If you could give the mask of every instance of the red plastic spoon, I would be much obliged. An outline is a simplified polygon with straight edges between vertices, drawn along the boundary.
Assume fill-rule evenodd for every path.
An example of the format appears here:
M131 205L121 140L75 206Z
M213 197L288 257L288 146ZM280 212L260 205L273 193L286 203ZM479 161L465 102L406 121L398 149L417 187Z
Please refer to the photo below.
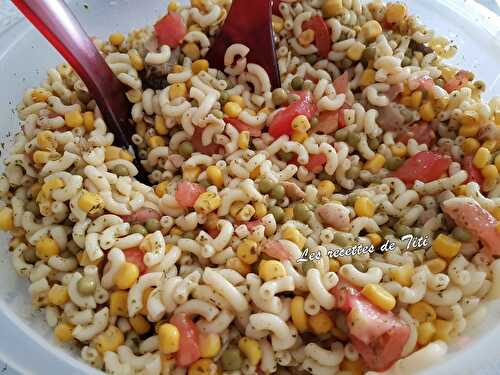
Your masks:
M114 134L115 144L130 151L137 156L137 147L130 141L135 129L128 121L130 114L130 105L124 94L125 90L124 86L115 76L80 24L70 10L62 0L11 0L17 7L60 53L64 57L83 80L97 104L110 131ZM143 182L148 183L147 174L138 157L135 157L134 163L140 173L135 177Z
M233 0L230 11L220 32L216 37L214 42L210 50L207 55L207 59L212 66L220 70L224 70L224 56L227 48L234 43L240 43L246 45L251 51L247 57L248 61L260 65L265 69L269 76L272 87L277 88L281 86L280 81L280 76L276 58L275 46L272 27L271 0Z

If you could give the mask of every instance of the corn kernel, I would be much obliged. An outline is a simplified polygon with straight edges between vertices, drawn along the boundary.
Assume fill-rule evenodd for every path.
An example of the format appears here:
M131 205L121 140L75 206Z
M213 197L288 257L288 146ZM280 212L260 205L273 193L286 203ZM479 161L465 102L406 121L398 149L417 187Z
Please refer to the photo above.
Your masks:
M380 23L375 20L370 20L363 25L361 31L364 37L367 41L371 41L378 37L382 32L383 31L381 26Z
M138 314L133 317L129 318L129 322L131 326L138 335L143 335L150 331L151 327L150 323L148 321L144 316Z
M153 289L152 287L147 287L142 295L142 304L143 306L139 312L141 314L146 317L148 313L147 308L147 302L151 293L152 293Z
M384 166L385 162L385 157L381 154L376 153L374 158L368 161L364 164L364 169L369 171L374 174L379 172L382 167Z
M324 180L319 183L317 187L318 191L318 195L321 197L330 197L335 191L335 185L332 181L326 180Z
M85 111L82 116L83 118L83 125L86 131L89 132L93 131L95 129L94 122L94 113L90 111Z
M478 121L478 113L474 111L465 111L462 116L461 120L461 124L465 126L473 126L477 125Z
M282 238L290 241L296 244L301 250L304 248L306 242L306 238L294 227L290 226L285 228L282 233Z
M435 252L442 257L450 259L456 256L460 250L461 246L461 242L458 241L450 237L440 233L434 241L432 246Z
M328 333L334 326L333 322L330 316L325 310L321 309L319 313L315 315L310 316L308 320L308 324L311 329L313 333L319 336Z
M156 185L154 189L157 196L161 198L162 197L166 194L168 189L169 183L168 181L164 181Z
M191 67L193 74L195 75L201 72L202 71L208 71L209 67L209 62L205 59L200 59L195 61L194 61Z
M315 39L315 33L312 29L308 29L306 30L305 30L300 34L298 38L298 42L304 47L306 47L313 43Z
M195 182L201 172L201 168L197 166L193 166L191 167L184 167L183 170L183 179L191 182Z
M192 61L198 60L200 58L201 54L201 53L200 49L196 43L191 42L186 44L182 47L182 49L183 53Z
M81 251L77 253L76 257L80 266L84 267L90 265L92 265L99 266L102 261L103 261L104 257L105 256L102 256L96 260L92 261L88 258L87 252L83 251Z
M437 315L435 309L431 305L424 301L420 301L416 303L409 306L408 311L412 317L420 323L429 322L436 320Z
M482 147L486 148L491 152L495 152L497 147L497 141L495 140L488 140L483 143Z
M82 126L84 121L82 115L80 111L73 111L69 112L66 112L64 116L66 125L71 128L76 128Z
M255 241L248 239L244 239L240 244L237 249L237 255L243 262L247 264L251 264L255 263L259 259L259 255L257 249L257 244Z
M491 214L494 216L496 220L500 220L500 207L495 207L492 211L491 209Z
M85 212L90 214L94 214L100 211L104 208L104 202L100 195L97 193L85 191L80 197L78 202L79 208Z
M190 365L188 370L187 375L214 375L218 373L218 368L216 364L210 359L206 358L201 358L203 359L199 359Z
M174 325L167 323L160 325L158 332L159 340L160 343L159 346L161 352L165 354L171 354L176 352L179 350L180 334L178 328Z
M436 332L436 329L433 322L425 322L420 324L419 325L417 329L418 334L417 339L418 344L424 346L431 342L432 338Z
M204 334L200 335L199 342L200 354L202 358L212 358L218 355L221 349L221 339L219 335L215 333Z
M67 287L63 285L54 284L50 290L49 291L48 296L48 300L49 304L57 306L61 306L68 302L69 300L69 296Z
M443 272L446 268L447 267L447 263L444 259L440 258L436 258L425 262L426 265L429 269L434 274Z
M9 231L13 229L14 228L13 219L13 211L10 207L5 207L0 210L0 229L5 231Z
M470 125L464 125L459 128L459 135L463 137L475 137L479 131L479 126L474 125L468 126Z
M357 216L361 216L372 217L375 213L375 205L369 198L365 197L358 197L355 202L354 209L356 213Z
M117 272L114 277L114 281L116 285L119 289L129 289L137 280L140 274L138 266L136 264L129 262L125 262L120 268Z
M71 324L67 323L61 322L54 328L54 334L57 339L62 342L67 342L73 339L72 332L73 328L74 328Z
M368 68L364 70L362 74L359 82L360 86L365 87L375 83L375 77L376 73L375 70L371 69L372 68Z
M213 185L217 186L217 188L221 189L224 185L224 177L219 167L211 165L206 169L208 179Z
M481 169L485 167L486 165L490 163L491 159L491 153L487 148L481 147L480 147L476 152L472 162L475 167Z
M311 127L310 123L308 119L305 115L299 115L293 119L291 126L293 131L302 132L307 132Z
M309 137L307 133L305 132L297 131L293 131L292 134L291 140L295 142L302 143Z
M411 98L410 96L405 96L400 99L400 104L409 108L411 108L412 107Z
M60 158L60 154L56 152L54 152L42 151L38 150L33 153L33 161L37 164L43 165L52 160L56 160Z
M116 160L120 158L120 154L122 150L122 149L116 146L106 146L105 149L105 161L109 161Z
M260 166L257 166L254 170L253 169L251 173L250 171L250 178L254 180L256 180L260 175Z
M362 290L362 295L364 296L374 304L383 310L388 311L392 310L395 307L396 303L394 296L393 296L381 286L377 284L367 284Z
M283 210L284 211L283 220L285 222L290 220L293 219L294 214L293 211L293 207L288 207Z
M283 18L273 14L272 17L272 23L273 29L275 33L279 33L283 30L284 26L284 22Z
M242 337L238 342L238 346L241 351L247 358L249 362L252 366L256 366L260 361L262 357L262 353L261 351L260 344L256 340L246 337Z
M262 261L259 266L259 276L265 281L282 278L287 276L287 273L282 263L276 260L270 260L266 261Z
M361 58L366 47L362 42L356 41L356 42L352 44L349 48L346 53L348 58L354 61L359 61Z
M51 256L58 255L60 251L59 247L56 241L51 238L47 236L44 236L37 242L35 248L37 257L47 262Z
M366 235L366 237L370 240L371 244L375 247L379 246L382 242L382 238L379 234L375 233L371 233Z
M127 291L116 291L111 293L109 303L110 315L115 316L128 317L128 309L127 305L128 293Z
M434 340L438 340L449 341L451 337L450 336L451 332L453 329L453 323L445 320L444 320L439 319L435 320L434 324L436 331L433 338Z
M140 71L144 69L144 63L142 58L138 51L135 49L129 49L128 54L132 67L138 71Z
M224 113L228 116L232 118L237 118L241 112L242 111L242 107L237 103L233 102L227 102L224 106Z
M171 235L175 235L179 236L183 235L184 232L179 228L179 227L176 226L172 227L169 233Z
M423 92L419 90L415 91L410 95L410 107L416 109L420 107L422 103L423 96Z
M342 0L328 0L322 5L322 10L324 18L329 18L337 16L342 14L343 12L343 4Z
M250 137L250 133L247 131L243 131L239 134L238 139L238 147L243 150L244 150L248 149L249 145Z
M168 134L169 130L166 125L163 117L159 115L156 115L155 118L154 122L154 126L155 132L159 135L163 136Z
M109 326L105 331L97 336L93 341L98 352L102 354L108 351L115 351L123 344L125 340L123 332L119 328L115 326Z
M229 102L233 102L238 104L241 108L245 108L246 106L246 105L245 101L243 97L239 95L231 95L228 99Z
M44 130L37 134L36 140L37 142L38 147L42 150L49 151L55 151L58 145L54 133L50 131L46 130Z
M149 147L154 148L162 147L166 145L164 138L160 136L151 136L147 141L147 145L148 143Z
M245 276L252 271L251 266L243 262L240 258L236 257L232 257L226 261L225 267L233 270L239 273L244 276Z
M42 186L41 191L45 196L50 197L51 194L53 190L59 189L64 187L64 181L60 178L53 178L45 182Z
M495 165L492 165L490 164L481 169L481 172L484 177L488 179L495 180L497 179L499 174L498 170Z
M170 1L168 7L168 12L171 13L177 12L181 7L180 3L177 1Z
M115 46L119 46L123 43L125 39L125 35L119 32L115 32L115 33L110 34L109 38L109 42L113 45Z
M267 214L267 206L262 202L255 202L253 205L255 212L255 216L257 219L261 219L263 217Z
M175 83L170 86L169 91L169 95L171 100L173 100L180 97L186 97L187 95L187 89L185 83Z
M304 297L300 296L296 296L291 300L290 310L292 321L297 330L301 333L305 332L308 328L308 322L307 315L304 310L304 306L305 302Z
M390 23L396 23L398 24L402 22L406 16L407 10L405 5L401 3L391 3L387 5L387 8L385 16L386 20Z
M209 192L205 192L200 195L197 199L194 205L195 210L205 215L219 208L221 204L222 200L220 196L216 193Z
M480 146L480 145L479 141L475 138L466 138L463 143L462 145L462 149L465 155L472 155L476 153Z
M462 184L463 185L458 186L454 191L455 195L460 196L467 196L467 186Z
M433 107L431 102L427 101L420 107L419 111L421 118L425 121L429 122L433 121L436 115Z

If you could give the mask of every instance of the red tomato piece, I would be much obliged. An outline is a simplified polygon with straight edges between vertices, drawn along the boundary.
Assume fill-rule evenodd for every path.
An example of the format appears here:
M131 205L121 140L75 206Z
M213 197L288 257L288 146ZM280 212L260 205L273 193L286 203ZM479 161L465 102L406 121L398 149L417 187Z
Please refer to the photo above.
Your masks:
M346 70L345 72L334 80L333 85L337 94L346 94L348 89L349 80L348 73Z
M208 155L212 155L218 153L221 146L217 144L213 143L208 145L203 145L202 140L203 129L199 128L200 127L195 127L195 130L193 135L191 139L191 142L194 150L201 153Z
M311 130L315 133L319 133L330 134L335 132L340 126L340 111L324 111L319 114L318 119L318 124ZM343 116L343 111L342 114Z
M170 323L176 326L179 331L180 335L179 349L175 355L176 365L180 367L188 367L199 359L201 355L199 345L199 334L197 326L196 326L188 315L184 313L179 313L172 316L170 320Z
M484 178L480 170L476 167L474 165L472 162L473 158L472 156L466 156L463 161L463 166L464 170L468 173L468 178L466 182L466 183L471 182L475 182L481 187L482 187L484 180Z
M276 259L283 260L291 259L291 254L288 253L284 247L279 241L275 240L266 240L261 246L261 251L268 256Z
M315 154L313 155L309 155L309 162L305 166L308 170L314 173L318 173L322 170L324 165L326 164L327 160L326 156L323 154Z
M260 137L261 135L261 130L257 128L248 125L238 119L234 118L229 118L227 117L223 119L226 123L230 123L232 125L240 132L245 131L249 131L250 135L254 137Z
M345 109L341 108L339 111L338 124L338 128L341 129L345 127L346 126L345 119Z
M161 215L162 214L157 211L150 208L142 208L130 215L125 215L120 217L126 222L144 224L147 220L151 219L155 219L159 220L161 219Z
M244 223L247 227L247 228L251 233L257 226L262 225L262 221L259 219L257 220L251 221Z
M318 15L311 18L308 21L304 22L302 26L304 30L310 29L314 31L315 35L315 43L318 50L318 55L323 58L327 58L329 53L331 44L330 33L329 27L325 21L322 17Z
M209 235L214 239L215 238L219 235L220 231L218 228L211 228L213 229L208 229L206 230Z
M425 144L431 147L435 140L436 136L429 123L424 122L420 122L411 125L397 136L397 142L401 142L407 145L409 139L413 138L420 144Z
M182 18L178 13L170 13L164 17L159 20L154 26L159 44L162 45L167 45L171 47L177 47L182 41L185 35L187 30Z
M450 80L446 82L443 88L449 93L456 90L460 88L466 83L470 81L471 77L471 73L467 71L463 70L460 70L455 76L455 77Z
M450 158L434 152L427 151L423 151L406 160L402 166L391 175L400 179L408 185L412 184L417 180L427 183L437 179L444 173L446 172L451 162Z
M434 80L428 75L424 75L418 79L419 87L421 89L425 91L427 91L431 90L434 85Z
M276 114L269 127L269 134L276 139L285 134L291 136L292 132L291 124L294 118L300 115L305 115L310 121L316 111L316 107L311 92L307 91L297 92L301 99L294 102L288 106L288 107Z
M196 201L201 194L206 191L204 187L196 183L186 181L182 181L177 184L177 188L175 198L180 205L185 208L189 208L193 207Z
M134 264L138 267L141 274L146 273L147 269L147 266L143 263L144 252L137 247L133 247L135 248L131 248L124 250L123 251L123 252L126 258L126 261Z

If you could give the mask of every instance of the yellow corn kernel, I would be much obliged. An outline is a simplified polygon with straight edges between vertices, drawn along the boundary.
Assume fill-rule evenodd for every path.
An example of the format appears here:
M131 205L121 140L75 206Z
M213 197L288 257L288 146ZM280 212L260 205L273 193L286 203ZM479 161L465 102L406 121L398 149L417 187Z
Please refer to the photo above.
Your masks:
M467 194L467 186L462 184L463 185L458 186L454 191L455 194L459 196L466 196Z
M168 323L165 323L160 326L158 331L159 341L159 347L161 352L165 354L171 354L176 352L179 350L180 332L176 326Z
M446 268L447 267L447 263L444 259L440 258L436 258L425 262L425 264L429 269L434 274L443 272Z
M311 127L310 123L308 119L305 115L299 115L293 119L291 126L293 131L300 132L304 133L308 131Z
M52 191L56 189L59 189L65 186L64 181L60 178L53 178L45 182L42 186L41 191L45 196L49 197Z
M454 239L441 233L437 237L433 242L432 246L435 252L440 256L448 259L452 258L456 256L460 250L461 246L461 242Z
M270 260L266 261L262 261L259 266L259 276L265 281L282 278L287 276L287 273L282 263L276 260Z
M92 265L99 266L99 264L103 261L104 257L105 256L102 256L96 260L92 261L88 258L87 252L83 251L81 251L77 253L76 257L80 266L84 267L88 265Z
M491 209L491 214L494 216L496 220L500 220L500 207L495 207L492 211Z
M184 70L183 66L179 65L178 66L177 64L172 67L172 73L180 73L184 71Z
M292 134L291 140L295 142L302 143L309 137L307 133L305 132L297 131L293 131Z
M90 111L87 111L83 113L83 125L86 131L89 132L93 131L95 129L94 122L94 113Z
M474 166L480 169L484 168L486 165L490 163L491 159L491 153L487 148L481 147L476 151L476 152L472 162Z
M125 340L123 332L119 328L115 326L109 326L105 331L97 336L93 341L98 352L102 354L108 351L115 351L123 344Z
M498 223L497 223L495 227L496 231L496 232L500 233L500 222Z
M361 31L363 35L367 41L371 41L378 37L382 32L383 31L381 26L380 23L375 20L370 20L363 25Z
M291 300L290 310L292 321L294 325L300 333L305 332L308 328L308 322L307 315L304 310L304 305L305 301L303 296L296 296Z
M437 316L435 309L431 305L424 301L420 301L416 303L409 306L408 311L412 317L420 323L429 322L436 320Z
M463 143L462 145L462 149L465 155L471 155L475 154L478 149L479 149L480 145L479 141L475 138L466 138Z
M481 169L481 172L484 177L488 179L495 180L497 179L499 174L498 170L495 165L492 165L490 164Z
M222 200L220 196L216 193L208 192L203 192L197 199L194 205L195 210L205 215L219 208L221 204Z
M109 303L110 315L115 316L128 317L128 309L127 305L128 293L127 291L116 291L111 293Z
M194 61L200 58L201 54L201 53L200 49L196 43L191 42L186 44L185 44L182 48L183 53L189 58L193 61Z
M284 19L276 15L272 15L272 23L273 29L275 33L279 33L283 30L284 26Z
M62 342L67 342L73 339L72 332L73 328L74 328L71 324L67 323L61 322L54 328L54 334L57 339Z
M137 103L142 102L142 91L140 90L135 89L131 89L127 91L126 91L125 95L130 103ZM141 122L143 121L141 120L137 120L139 121L135 124L137 125ZM138 133L139 135L139 133L136 129L136 133Z
M138 51L134 48L135 49L129 49L128 54L132 67L138 71L140 71L144 69L144 63L142 58Z
M407 107L411 108L412 106L411 101L411 97L409 96L405 96L400 99L400 104L401 104Z
M180 97L186 97L187 95L187 89L185 83L175 83L170 86L169 94L171 100L173 100Z
M384 166L385 162L386 161L384 156L380 154L376 153L374 158L368 161L364 164L364 169L369 171L374 174L379 172L382 167Z
M252 366L256 366L260 362L262 355L261 349L259 344L256 340L246 337L242 337L238 342L238 346L241 351L247 358L249 362Z
M436 330L435 334L433 338L435 340L441 340L445 341L445 342L450 340L450 334L453 328L453 323L445 320L438 319L434 321L434 325Z
M262 202L255 202L253 205L255 212L255 217L259 219L260 219L266 215L267 213L267 206Z
M479 131L479 126L474 125L470 126L466 125L464 125L460 127L459 131L459 135L465 137L475 137Z
M241 112L242 111L242 107L237 103L233 102L227 102L224 106L224 113L228 116L232 118L237 118Z
M188 370L187 375L214 375L218 373L218 368L216 364L210 359L206 358L201 358L203 359L199 359L190 365Z
M157 196L161 198L162 197L166 194L168 189L169 183L168 181L164 181L155 186L155 192Z
M66 112L64 116L66 125L71 128L76 128L82 126L84 121L82 115L80 111L73 111L69 112Z
M120 156L122 149L116 146L106 146L105 149L105 161L110 161L118 159L120 159Z
M330 316L325 310L321 309L319 313L315 315L310 316L308 320L308 324L314 334L318 335L323 335L329 332L334 326L333 322Z
M138 314L133 317L129 318L129 322L131 326L138 335L142 335L150 331L151 327L151 326L147 319L143 316L139 314Z
M180 236L184 233L179 227L175 226L173 227L172 227L169 233L171 235L176 235Z
M433 322L424 322L418 325L417 332L418 332L417 341L419 345L424 346L428 344L432 339L436 332L436 329Z
M251 173L250 171L250 178L254 180L256 180L260 175L260 166L257 166L254 170L253 169Z
M49 91L43 88L38 88L34 90L33 91L31 95L32 99L36 102L46 102L49 97L53 94Z
M63 285L54 284L50 290L49 291L48 296L48 300L49 304L57 306L61 306L68 302L69 300L69 296L67 287Z
M109 41L112 45L117 46L121 45L124 41L125 39L125 35L119 32L116 32L109 35Z
M290 241L294 243L301 249L304 247L306 242L306 238L301 234L299 230L294 227L290 226L289 225L282 233L282 238Z
M298 42L304 47L306 47L313 43L315 39L315 33L312 29L308 29L306 30L305 30L300 34L298 38Z
M401 285L406 287L410 287L412 283L411 279L414 273L414 269L412 264L408 263L401 266L389 269L389 274L392 280L396 281L397 282Z
M319 183L317 187L318 191L318 195L321 197L330 197L335 191L335 185L332 181L326 180L324 180Z
M395 307L396 303L395 297L387 291L381 286L377 284L367 284L362 290L362 295L364 296L374 304L383 310L388 311L392 310Z
M291 220L293 217L294 216L293 211L293 207L288 207L284 209L283 221L285 222Z
M243 150L244 150L248 149L250 138L250 133L247 131L243 131L239 134L238 139L238 147Z
M375 205L369 198L365 197L358 197L355 202L354 209L357 216L373 217L375 213Z
M357 41L351 45L347 51L347 57L352 60L355 61L359 61L361 58L366 47L363 43Z
M240 258L236 257L232 257L226 261L225 267L233 270L239 273L244 276L245 276L252 271L251 266L243 262Z
M201 172L201 168L197 166L193 166L191 167L184 167L183 170L183 179L191 182L195 182Z
M248 239L244 239L240 244L237 249L237 255L243 262L247 264L251 264L255 263L259 259L259 255L257 249L257 244L255 241Z
M155 132L159 135L167 135L169 131L165 123L165 121L163 117L159 115L156 115L155 117L154 126Z
M191 67L193 74L195 74L195 75L202 71L208 71L209 67L209 62L205 59L200 59L195 61L194 61Z
M473 111L465 111L462 116L461 120L460 120L462 125L467 126L473 126L477 125L479 117L477 112Z
M180 3L177 1L170 1L168 7L168 12L170 13L177 12L181 7Z
M140 274L138 266L136 264L129 262L125 262L120 268L115 275L114 279L116 286L120 289L129 289L137 280Z
M219 167L212 165L206 169L208 179L212 184L216 186L220 189L224 186L224 177L222 172Z
M221 349L221 339L219 335L215 333L204 334L200 335L199 342L200 354L202 358L212 358L218 355Z
M366 237L370 240L371 244L375 247L379 246L382 242L382 239L380 235L376 233L371 233L366 235Z
M47 261L51 256L58 255L60 251L59 247L56 241L49 237L48 236L44 236L37 242L35 247L36 251L36 255L42 260Z
M13 211L10 207L5 207L0 210L0 229L5 231L9 231L13 229L14 228L13 219Z
M375 83L375 74L376 74L375 70L371 69L372 68L368 68L364 70L362 74L359 82L360 86L365 87Z
M55 160L59 159L60 155L60 154L56 152L53 152L43 151L38 150L33 153L33 161L37 164L45 165L44 164L51 160Z
M81 208L84 212L88 213L93 214L98 212L104 208L104 202L100 195L97 193L85 191L80 197L78 202L79 208Z
M420 107L422 103L423 96L423 92L419 90L415 91L410 95L410 107L416 109Z
M38 147L42 150L49 151L55 151L58 145L54 133L50 131L46 130L44 130L37 134L36 140L37 142Z
M148 313L147 308L147 302L149 297L153 290L153 288L152 287L147 287L142 295L142 304L143 306L139 312L141 314L146 317Z
M343 11L343 4L342 0L328 0L322 5L322 10L324 18L330 18L336 16L341 15Z
M160 136L151 136L147 141L148 145L152 148L156 148L165 146L166 144L164 138Z
M401 3L388 3L387 8L385 16L386 20L390 23L396 23L398 24L402 22L406 16L407 10L405 5Z
M422 119L423 120L429 122L433 121L436 115L433 107L431 102L427 101L420 107L419 112Z
M486 148L491 152L495 152L497 148L497 141L495 140L488 140L483 143L482 147Z

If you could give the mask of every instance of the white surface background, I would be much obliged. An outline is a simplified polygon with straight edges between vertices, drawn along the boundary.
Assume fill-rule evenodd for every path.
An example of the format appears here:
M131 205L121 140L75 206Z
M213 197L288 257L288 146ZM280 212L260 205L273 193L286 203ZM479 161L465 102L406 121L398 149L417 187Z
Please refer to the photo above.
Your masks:
M12 25L20 20L22 16L16 10L9 0L0 0L0 33L1 33ZM476 373L482 375L495 375L500 374L500 362L496 364L492 363L483 368L478 368ZM500 8L499 6L500 0L479 0L479 2L486 6L500 15ZM19 373L10 368L0 360L0 375L20 375ZM9 343L0 343L0 345L4 345Z

